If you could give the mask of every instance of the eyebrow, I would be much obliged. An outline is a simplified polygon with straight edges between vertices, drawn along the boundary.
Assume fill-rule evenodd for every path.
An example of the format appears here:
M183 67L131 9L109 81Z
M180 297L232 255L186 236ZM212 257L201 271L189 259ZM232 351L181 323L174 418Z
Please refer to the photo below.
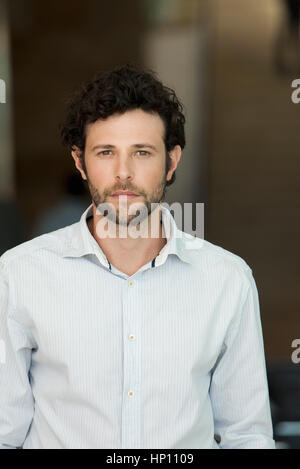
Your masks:
M155 151L157 151L157 149L155 146L148 143L140 143L138 144L134 144L130 147L137 148L149 148ZM109 144L97 144L90 150L93 151L94 151L98 149L113 149L117 148L113 145Z

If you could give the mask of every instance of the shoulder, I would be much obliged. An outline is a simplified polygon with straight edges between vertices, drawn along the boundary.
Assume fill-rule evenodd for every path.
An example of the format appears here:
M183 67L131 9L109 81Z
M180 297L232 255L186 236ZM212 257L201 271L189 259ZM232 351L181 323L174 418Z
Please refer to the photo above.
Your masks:
M16 263L24 261L29 258L36 257L45 253L62 255L69 246L73 237L75 230L78 230L79 222L73 224L57 230L35 237L12 248L3 253L0 257L0 265L1 269L6 269L11 265L15 265Z
M251 268L245 260L245 259L237 254L222 247L218 245L212 243L204 239L203 249L205 254L209 260L213 263L222 263L242 271L247 272L252 272Z
M214 276L229 274L235 274L247 281L247 278L252 275L252 269L243 257L220 246L201 238L195 237L187 233L184 233L184 250L185 256L187 256L193 264L203 272L210 273Z

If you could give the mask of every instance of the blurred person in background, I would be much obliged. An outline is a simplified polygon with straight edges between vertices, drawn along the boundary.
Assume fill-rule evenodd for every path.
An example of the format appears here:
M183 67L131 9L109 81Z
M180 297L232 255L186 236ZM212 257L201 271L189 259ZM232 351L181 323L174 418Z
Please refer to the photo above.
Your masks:
M38 237L6 252L0 259L0 334L6 346L6 360L1 370L0 391L0 448L185 448L206 449L274 448L258 295L251 269L242 258L205 240L189 235L178 228L168 208L161 205L167 187L175 181L175 175L185 144L183 108L174 91L162 84L153 72L126 65L112 71L105 72L79 90L70 103L62 131L62 140L71 153L76 167L88 185L92 202L77 223ZM138 225L147 237L120 236L120 228L129 228L135 217L129 210L135 202L141 214ZM119 231L114 237L105 237L100 229L104 220ZM103 204L113 210L114 219L104 215ZM158 216L156 238L151 235Z
M64 182L64 193L60 200L48 209L44 210L36 222L32 235L34 237L53 231L71 224L77 222L85 208L87 207L88 203L86 199L86 190L82 178L78 173L72 172L65 177Z
M24 217L17 204L14 200L8 199L0 199L0 219L2 220L1 224L0 237L0 255L9 249L10 249L25 241L27 238L27 228Z

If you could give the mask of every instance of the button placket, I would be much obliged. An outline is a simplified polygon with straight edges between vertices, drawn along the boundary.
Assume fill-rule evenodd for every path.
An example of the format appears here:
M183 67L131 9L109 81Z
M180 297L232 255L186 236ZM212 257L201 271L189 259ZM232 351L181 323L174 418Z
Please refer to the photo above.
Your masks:
M124 369L122 417L122 447L125 448L138 446L140 441L140 381L141 355L140 344L137 339L139 335L141 317L140 313L140 309L138 305L139 299L139 281L138 276L134 279L128 279L124 285L123 296L123 313L124 341Z

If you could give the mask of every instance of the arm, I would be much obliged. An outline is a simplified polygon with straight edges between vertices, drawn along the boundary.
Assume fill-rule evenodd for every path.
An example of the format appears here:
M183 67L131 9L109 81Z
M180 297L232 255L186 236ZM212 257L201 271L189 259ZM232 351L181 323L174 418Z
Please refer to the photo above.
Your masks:
M1 344L0 369L0 449L15 449L22 446L32 420L34 411L34 400L32 394L28 376L31 360L31 351L32 347L29 335L21 324L15 319L15 309L13 305L12 293L6 273L0 258L0 336Z
M240 310L235 322L226 337L222 354L212 372L210 391L210 395L214 416L215 432L221 439L219 446L224 449L275 449L270 409L268 385L267 381L258 293L251 269L246 272L247 287L241 305Z

